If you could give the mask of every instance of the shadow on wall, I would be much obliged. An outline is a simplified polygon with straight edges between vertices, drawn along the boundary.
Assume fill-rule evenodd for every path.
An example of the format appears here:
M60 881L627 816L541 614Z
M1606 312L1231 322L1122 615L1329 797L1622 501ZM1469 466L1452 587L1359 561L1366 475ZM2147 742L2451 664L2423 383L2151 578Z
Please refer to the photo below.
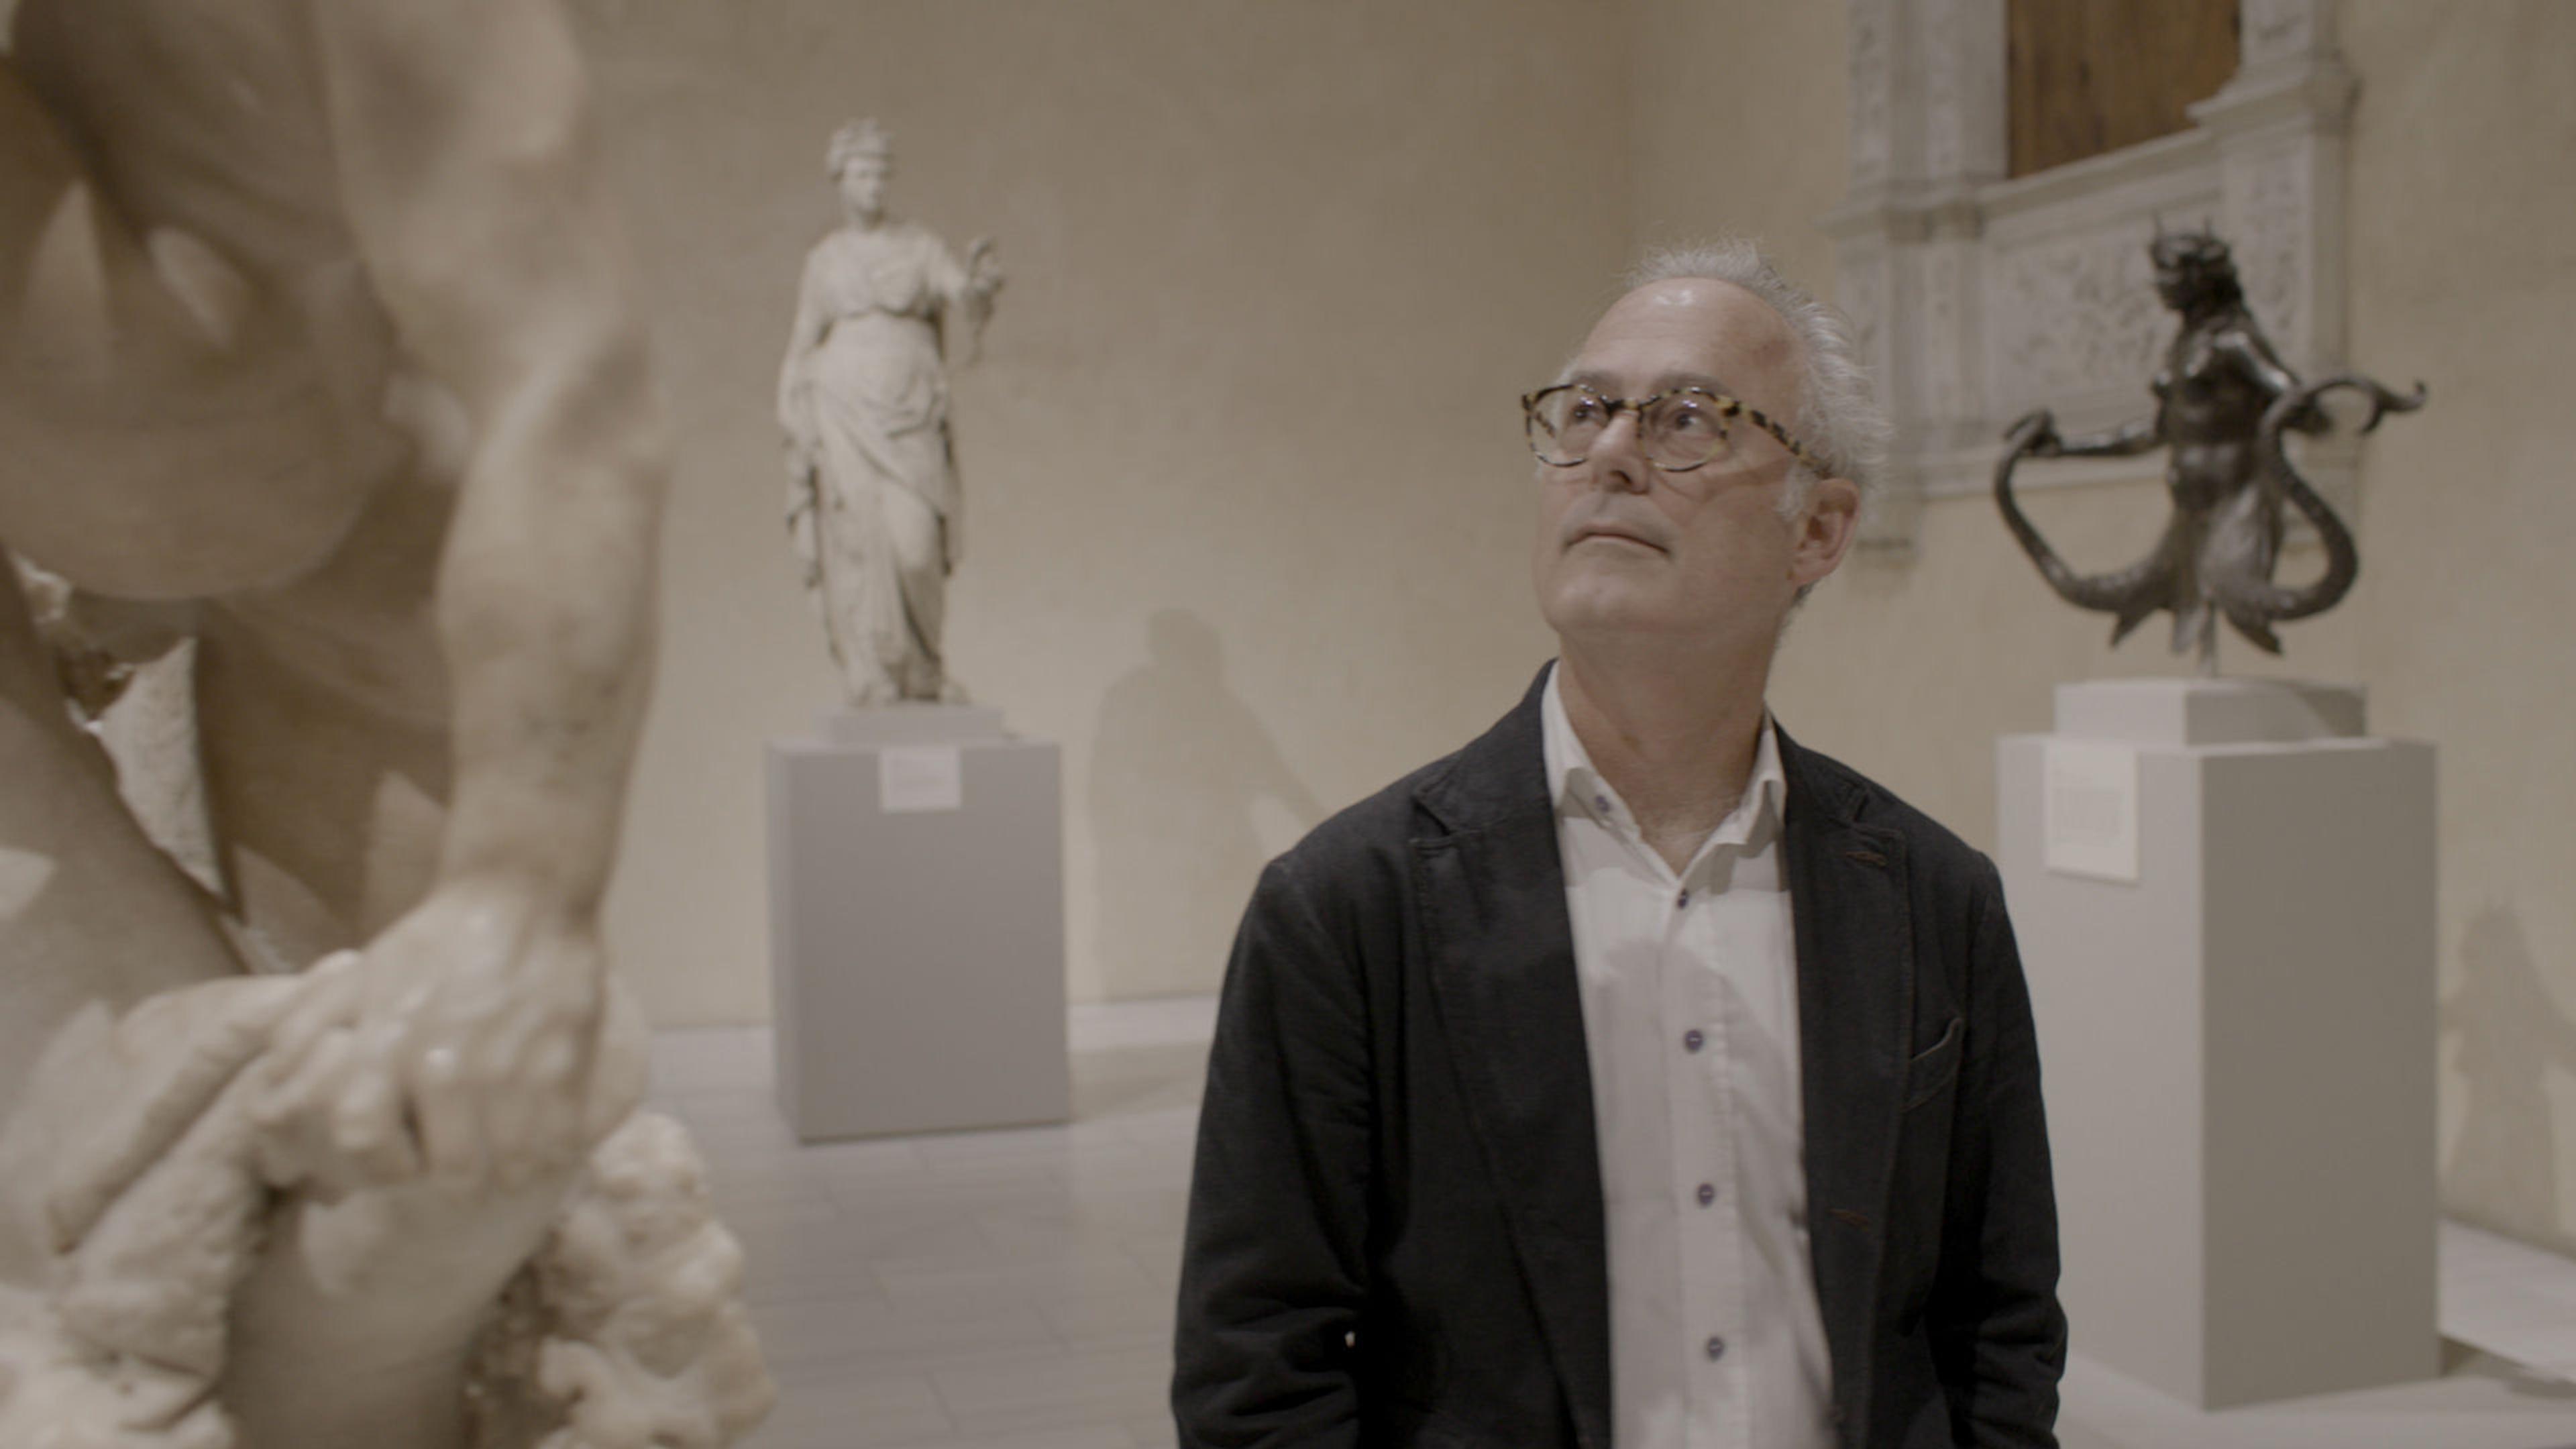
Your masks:
M1095 833L1098 962L1109 996L1137 997L1211 991L1218 985L1236 921L1265 860L1256 811L1263 799L1277 800L1294 817L1301 832L1321 818L1317 800L1289 770L1268 730L1225 682L1220 637L1205 621L1181 609L1154 611L1147 624L1149 662L1112 683L1103 701L1090 777L1090 813Z
M2440 1007L2441 1031L2459 1036L2456 1068L2467 1081L2465 1116L2441 1176L2445 1210L2487 1227L2561 1251L2576 1251L2576 1225L2569 1224L2559 1194L2559 1140L2546 1081L2552 1066L2576 1077L2576 1024L2559 1005L2538 970L2517 915L2502 906L2490 906L2472 919L2463 938L2463 979Z

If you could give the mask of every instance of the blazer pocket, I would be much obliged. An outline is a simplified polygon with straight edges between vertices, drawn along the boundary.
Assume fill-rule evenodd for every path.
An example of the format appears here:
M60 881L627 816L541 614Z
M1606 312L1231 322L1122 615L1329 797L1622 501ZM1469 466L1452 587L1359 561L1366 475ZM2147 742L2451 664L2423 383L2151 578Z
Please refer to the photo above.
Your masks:
M1939 1041L1910 1060L1906 1068L1904 1110L1910 1111L1928 1101L1954 1080L1958 1072L1964 1035L1964 1019L1954 1017Z

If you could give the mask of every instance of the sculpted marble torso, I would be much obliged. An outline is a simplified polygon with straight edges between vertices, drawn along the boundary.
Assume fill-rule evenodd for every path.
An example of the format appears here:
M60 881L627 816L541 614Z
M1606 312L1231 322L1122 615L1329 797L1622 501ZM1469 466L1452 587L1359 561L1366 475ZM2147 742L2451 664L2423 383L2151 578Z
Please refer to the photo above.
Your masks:
M232 0L20 0L0 98L0 545L71 581L96 617L176 621L196 638L196 737L224 892L210 901L141 837L95 744L73 726L22 597L0 587L0 1196L0 1427L118 1424L117 1444L194 1444L215 1415L244 1445L453 1446L466 1437L465 1371L504 1287L544 1249L569 1200L595 1201L583 1161L612 1133L686 1177L686 1141L622 1126L641 1089L641 1023L607 971L597 921L649 668L652 557L665 467L630 264L596 173L570 28L554 0ZM81 1353L152 1364L154 1392L82 1378ZM755 1359L707 1424L729 1434L765 1393ZM245 967L303 967L330 954L329 970L252 980ZM686 1252L733 1252L713 1224ZM155 1309L84 1314L136 1292Z
M297 964L366 938L427 888L445 789L446 678L430 611L431 585L459 481L386 406L388 396L453 410L455 400L402 356L339 199L318 66L294 37L308 24L303 0L211 7L160 0L26 0L15 19L14 64L80 155L99 158L97 227L128 229L141 248L115 277L116 357L89 379L31 370L48 387L14 396L12 438L34 440L0 467L10 545L106 599L194 600L202 630L200 710L211 808L231 849L231 883L285 957ZM37 244L31 293L61 297L86 291L66 216L54 213ZM307 809L313 765L326 760L356 780L400 781L366 804L326 814ZM45 323L74 332L85 319L58 315ZM289 698L295 728L275 728Z
M945 581L963 554L962 502L949 427L946 364L952 348L967 355L1002 282L987 239L974 242L962 264L931 231L887 215L884 194L890 170L885 138L870 122L845 128L832 144L832 172L841 192L846 221L809 251L779 389L779 416L787 441L789 530L851 704L963 698L943 662Z

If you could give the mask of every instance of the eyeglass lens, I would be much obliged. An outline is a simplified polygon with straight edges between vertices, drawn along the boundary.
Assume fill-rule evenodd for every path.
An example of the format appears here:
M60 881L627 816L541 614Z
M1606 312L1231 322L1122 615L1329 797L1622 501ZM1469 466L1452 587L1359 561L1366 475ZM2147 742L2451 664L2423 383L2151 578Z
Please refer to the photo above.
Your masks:
M1639 446L1649 460L1663 467L1693 467L1707 462L1727 444L1727 430L1722 404L1713 396L1694 389L1669 392L1648 401L1639 415ZM1582 386L1564 386L1546 391L1534 399L1529 411L1528 429L1531 446L1544 461L1561 466L1582 462L1619 411L1628 408Z

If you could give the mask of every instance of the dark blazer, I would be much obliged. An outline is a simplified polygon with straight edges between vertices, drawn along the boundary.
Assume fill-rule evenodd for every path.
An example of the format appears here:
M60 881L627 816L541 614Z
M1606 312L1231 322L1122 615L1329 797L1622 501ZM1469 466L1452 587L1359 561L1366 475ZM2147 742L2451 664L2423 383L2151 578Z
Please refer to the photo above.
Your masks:
M1183 1446L1609 1446L1613 1421L1605 1232L1588 1060L1539 714L1544 673L1518 707L1476 742L1332 818L1265 870L1247 910L1227 973L1204 1097L1180 1285L1173 1401ZM1996 873L1986 858L1861 776L1780 736L1788 788L1782 854L1795 923L1812 1264L1833 1368L1833 1416L1847 1449L2051 1445L2064 1346L2054 1208L2031 1012Z

